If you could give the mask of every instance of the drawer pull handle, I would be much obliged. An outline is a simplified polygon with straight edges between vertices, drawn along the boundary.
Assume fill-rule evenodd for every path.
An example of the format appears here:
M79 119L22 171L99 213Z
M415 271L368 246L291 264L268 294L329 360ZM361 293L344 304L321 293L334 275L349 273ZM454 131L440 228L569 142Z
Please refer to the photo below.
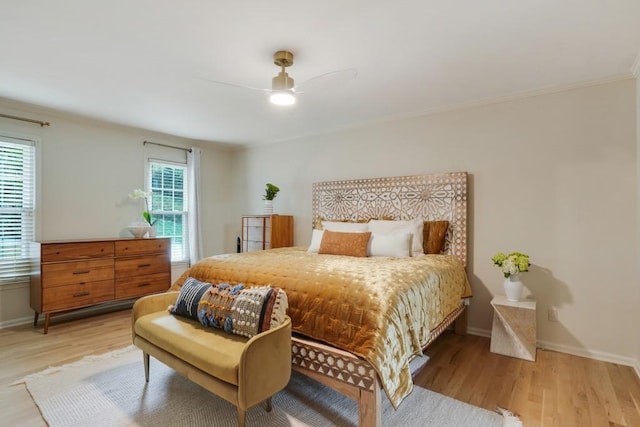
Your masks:
M77 275L86 274L90 273L90 270L78 270L80 271L75 271L74 270L73 275Z
M90 292L81 292L77 293L74 293L73 296L74 298L77 297L87 296L90 295Z
M143 284L138 284L138 287L144 287L149 286L152 284L150 283L141 283Z
M140 264L139 263L138 268L144 268L149 267L152 265L150 264L146 263L148 264Z

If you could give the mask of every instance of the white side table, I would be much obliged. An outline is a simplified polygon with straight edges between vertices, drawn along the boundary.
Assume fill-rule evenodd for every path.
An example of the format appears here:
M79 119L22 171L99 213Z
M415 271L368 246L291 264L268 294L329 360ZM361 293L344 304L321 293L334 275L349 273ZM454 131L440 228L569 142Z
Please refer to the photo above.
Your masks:
M536 302L532 300L524 300L517 302L508 301L506 296L498 295L492 299L491 304L494 309L493 323L491 339L490 351L496 353L531 361L535 361L536 355Z

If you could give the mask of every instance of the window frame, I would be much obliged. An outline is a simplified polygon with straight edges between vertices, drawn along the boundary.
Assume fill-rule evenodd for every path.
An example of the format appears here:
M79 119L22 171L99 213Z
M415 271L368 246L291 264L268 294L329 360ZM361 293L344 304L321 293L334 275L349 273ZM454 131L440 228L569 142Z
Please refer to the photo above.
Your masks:
M24 273L16 275L11 278L7 277L0 277L0 288L4 290L21 287L28 287L34 266L39 257L38 247L36 244L40 238L41 220L40 206L41 182L41 141L38 137L27 134L10 132L3 129L0 132L0 140L7 143L32 147L32 189L31 204L30 215L32 219L31 226L31 235L25 239L23 238L23 248L25 256L21 257Z
M183 198L183 211L162 211L153 209L153 196L151 196L149 209L152 217L169 213L182 215L183 221L182 233L183 259L173 259L173 243L172 241L171 264L175 266L183 265L188 266L190 261L189 246L189 215L188 196L189 184L188 180L189 172L187 163L183 162L161 159L154 157L147 157L145 164L145 191L153 193L152 182L152 165L155 164L170 167L184 169L183 188L184 193ZM158 232L157 237L163 237Z

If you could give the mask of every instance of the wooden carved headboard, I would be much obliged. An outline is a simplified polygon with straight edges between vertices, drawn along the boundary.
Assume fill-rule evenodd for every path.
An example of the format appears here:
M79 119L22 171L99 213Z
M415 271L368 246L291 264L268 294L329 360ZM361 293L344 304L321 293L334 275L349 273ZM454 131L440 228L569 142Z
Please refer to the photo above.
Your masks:
M346 220L355 221L376 218L390 218L402 220L421 218L425 221L448 220L450 224L446 238L444 253L458 256L466 266L467 248L467 172L462 172L450 173L336 181L314 183L312 189L312 224L314 228L320 219L331 220Z

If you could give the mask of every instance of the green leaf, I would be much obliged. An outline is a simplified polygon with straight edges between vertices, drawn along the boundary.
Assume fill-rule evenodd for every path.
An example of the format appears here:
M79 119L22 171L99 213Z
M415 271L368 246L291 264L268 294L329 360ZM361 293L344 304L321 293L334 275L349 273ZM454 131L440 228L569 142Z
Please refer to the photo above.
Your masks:
M152 221L151 220L151 216L149 212L145 211L144 213L143 211L143 217L145 220L149 225L153 225Z

